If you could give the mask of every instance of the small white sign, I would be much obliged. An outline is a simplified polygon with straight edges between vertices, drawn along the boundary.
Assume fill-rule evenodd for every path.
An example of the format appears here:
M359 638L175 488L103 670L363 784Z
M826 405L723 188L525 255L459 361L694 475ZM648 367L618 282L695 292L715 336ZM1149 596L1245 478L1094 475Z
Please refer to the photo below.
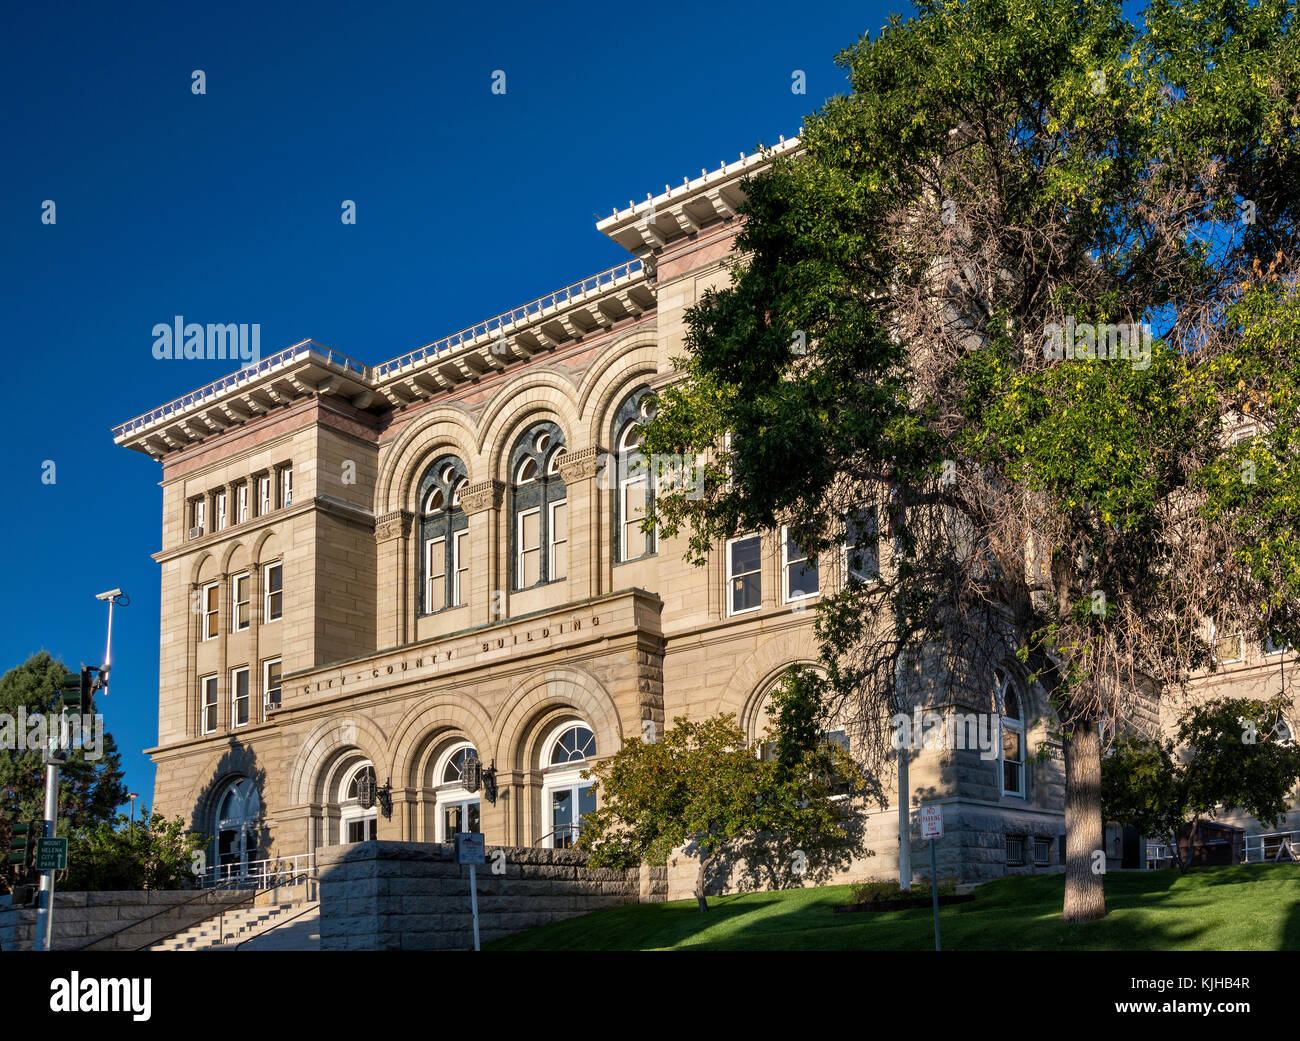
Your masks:
M943 837L943 825L942 806L938 804L923 804L921 808L921 839L934 839Z

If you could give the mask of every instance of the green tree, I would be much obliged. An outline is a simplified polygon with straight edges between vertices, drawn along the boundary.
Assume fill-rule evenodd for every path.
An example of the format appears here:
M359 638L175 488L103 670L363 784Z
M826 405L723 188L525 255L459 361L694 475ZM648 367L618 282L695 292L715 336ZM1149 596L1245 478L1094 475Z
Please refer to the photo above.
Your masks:
M192 888L195 878L193 867L194 854L203 849L205 837L189 832L182 818L178 816L170 820L158 813L150 814L147 808L142 808L141 818L133 823L126 814L119 814L113 822L104 821L76 830L70 838L67 875L59 884L61 888L71 890L155 890Z
M824 876L862 851L861 826L832 796L836 791L855 792L861 787L854 762L840 747L826 741L803 751L795 762L760 758L730 715L695 721L682 717L656 742L630 738L615 755L598 763L588 774L595 775L602 805L586 818L577 846L592 853L592 866L664 865L673 849L684 846L698 861L695 895L701 912L707 910L706 889L709 868L722 859L740 867L742 888L781 888Z
M1050 697L1065 752L1067 850L1064 919L1079 922L1105 914L1103 879L1090 865L1102 843L1100 722L1140 726L1149 700L1213 664L1204 619L1225 612L1244 619L1251 636L1300 637L1300 554L1294 549L1300 445L1296 279L1300 255L1300 47L1293 0L1152 2L1136 26L1115 2L1094 0L920 0L916 19L891 23L838 55L853 88L806 118L801 151L747 181L733 284L706 294L689 313L682 383L667 390L643 443L648 453L701 455L707 460L695 489L664 489L649 520L671 537L689 528L689 557L700 563L719 539L784 523L812 556L855 542L854 556L881 555L880 575L823 591L817 618L827 704L853 703L866 721L861 765L876 774L890 759L885 720L909 707L898 680L921 660L937 661L954 696L988 702L993 668L1014 654ZM1223 448L1223 428L1244 410L1276 422L1254 448ZM1120 355L1116 327L1151 327ZM1240 464L1255 451L1267 481Z
M62 835L115 818L117 807L127 798L120 755L110 734L103 730L102 746L97 749L73 749L60 769L58 834ZM43 817L45 772L40 749L4 748L0 750L0 847L7 852L13 822ZM9 732L20 737L19 720L43 713L56 701L59 685L69 670L43 650L0 677L0 717L12 722ZM9 880L2 881L7 891Z
M1121 740L1103 762L1103 805L1106 818L1134 826L1145 835L1174 836L1190 824L1187 851L1179 866L1183 873L1190 867L1202 822L1241 810L1270 825L1286 814L1300 774L1300 749L1295 746L1281 714L1287 700L1280 696L1267 701L1243 698L1215 699L1190 705L1180 717L1175 740L1146 739L1132 734Z

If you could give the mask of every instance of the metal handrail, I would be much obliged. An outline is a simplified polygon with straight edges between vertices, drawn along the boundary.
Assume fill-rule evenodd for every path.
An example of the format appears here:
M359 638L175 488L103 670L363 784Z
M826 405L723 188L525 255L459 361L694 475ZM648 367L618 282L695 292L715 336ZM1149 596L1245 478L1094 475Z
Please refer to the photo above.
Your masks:
M267 889L316 878L315 853L309 853L283 857L270 858L241 864L213 865L211 879L204 878L202 885L207 890L227 888L240 889L244 888ZM307 862L305 868L298 865L303 859Z
M383 378L412 364L465 343L474 341L491 333L522 322L563 305L587 293L616 283L643 271L644 265L640 259L634 259L553 292L507 312L500 314L374 367L373 371L376 377Z
M1300 831L1287 831L1244 836L1243 863L1263 863L1277 859L1284 846L1291 851L1293 859L1300 859Z

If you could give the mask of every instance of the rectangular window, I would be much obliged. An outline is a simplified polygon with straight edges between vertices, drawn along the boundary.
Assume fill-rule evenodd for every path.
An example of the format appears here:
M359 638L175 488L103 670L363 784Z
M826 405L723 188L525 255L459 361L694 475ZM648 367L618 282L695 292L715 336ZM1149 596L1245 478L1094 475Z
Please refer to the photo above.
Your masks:
M819 592L819 570L817 565L809 563L807 555L790 536L788 529L783 529L783 595L787 603L813 596Z
M1050 864L1051 850L1051 844L1050 839L1044 838L1035 838L1033 841L1034 855L1034 863L1038 866L1046 866Z
M453 549L454 583L453 593L454 605L459 606L465 604L468 592L469 570L469 533L467 529L455 533L453 537Z
M214 515L215 531L221 531L225 529L227 525L227 493L223 491L215 494L214 499Z
M258 516L265 516L271 512L271 493L272 485L270 475L263 475L257 478L258 496Z
M231 671L232 725L236 727L247 725L250 720L250 671L248 667L242 667Z
M266 708L278 708L281 704L281 659L272 659L263 663L263 681L264 703Z
M529 511L519 514L517 538L518 542L518 557L517 566L518 584L520 589L531 587L540 581L540 509L534 509Z
M1215 620L1214 629L1214 651L1216 660L1220 663L1229 663L1244 660L1244 633L1240 623L1230 620L1225 620L1221 629Z
M1024 795L1023 754L1023 734L1021 730L1010 725L1004 720L1002 726L1003 794Z
M233 577L232 582L232 631L238 632L249 629L250 618L251 577L247 572Z
M877 580L879 575L878 519L875 507L870 507L847 519L846 526L846 562L848 575L865 582Z
M201 594L202 622L201 627L201 639L206 641L217 637L219 630L219 587L217 583L211 583L203 587Z
M217 691L217 677L213 675L200 679L200 710L201 733L206 734L215 732L217 725L218 696Z
M202 499L196 499L191 504L191 523L190 538L200 537L205 534L206 508L206 502Z
M236 523L242 524L248 520L248 484L245 482L238 485L236 492Z
M567 573L567 501L561 501L550 505L549 532L550 543L549 564L549 580L563 579Z
M291 467L284 467L280 472L280 506L283 508L292 505L292 479L293 475Z
M754 535L733 540L727 544L727 578L729 594L729 613L734 615L757 609L761 606L761 536Z
M647 511L648 476L643 473L622 483L621 515L622 537L621 543L622 560L632 560L643 556L650 551L650 540L641 527Z
M1019 866L1024 864L1025 839L1021 836L1006 836L1005 842L1006 846L1006 862L1008 866Z
M426 571L425 612L432 613L445 608L446 582L446 544L443 538L426 540L425 567Z
M265 566L264 574L264 605L263 622L269 622L279 620L282 616L282 563L276 563Z

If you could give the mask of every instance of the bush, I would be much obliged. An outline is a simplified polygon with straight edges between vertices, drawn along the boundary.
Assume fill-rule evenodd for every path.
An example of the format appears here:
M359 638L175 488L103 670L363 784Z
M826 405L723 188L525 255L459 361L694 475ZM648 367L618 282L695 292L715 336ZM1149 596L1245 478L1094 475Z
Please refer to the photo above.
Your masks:
M160 814L149 815L146 808L141 820L134 823L124 814L119 814L114 823L105 822L74 832L69 841L68 866L65 878L59 881L60 888L71 890L172 890L193 888L195 883L193 864L196 852L203 848L205 837L187 832L183 819L178 816L170 821Z

